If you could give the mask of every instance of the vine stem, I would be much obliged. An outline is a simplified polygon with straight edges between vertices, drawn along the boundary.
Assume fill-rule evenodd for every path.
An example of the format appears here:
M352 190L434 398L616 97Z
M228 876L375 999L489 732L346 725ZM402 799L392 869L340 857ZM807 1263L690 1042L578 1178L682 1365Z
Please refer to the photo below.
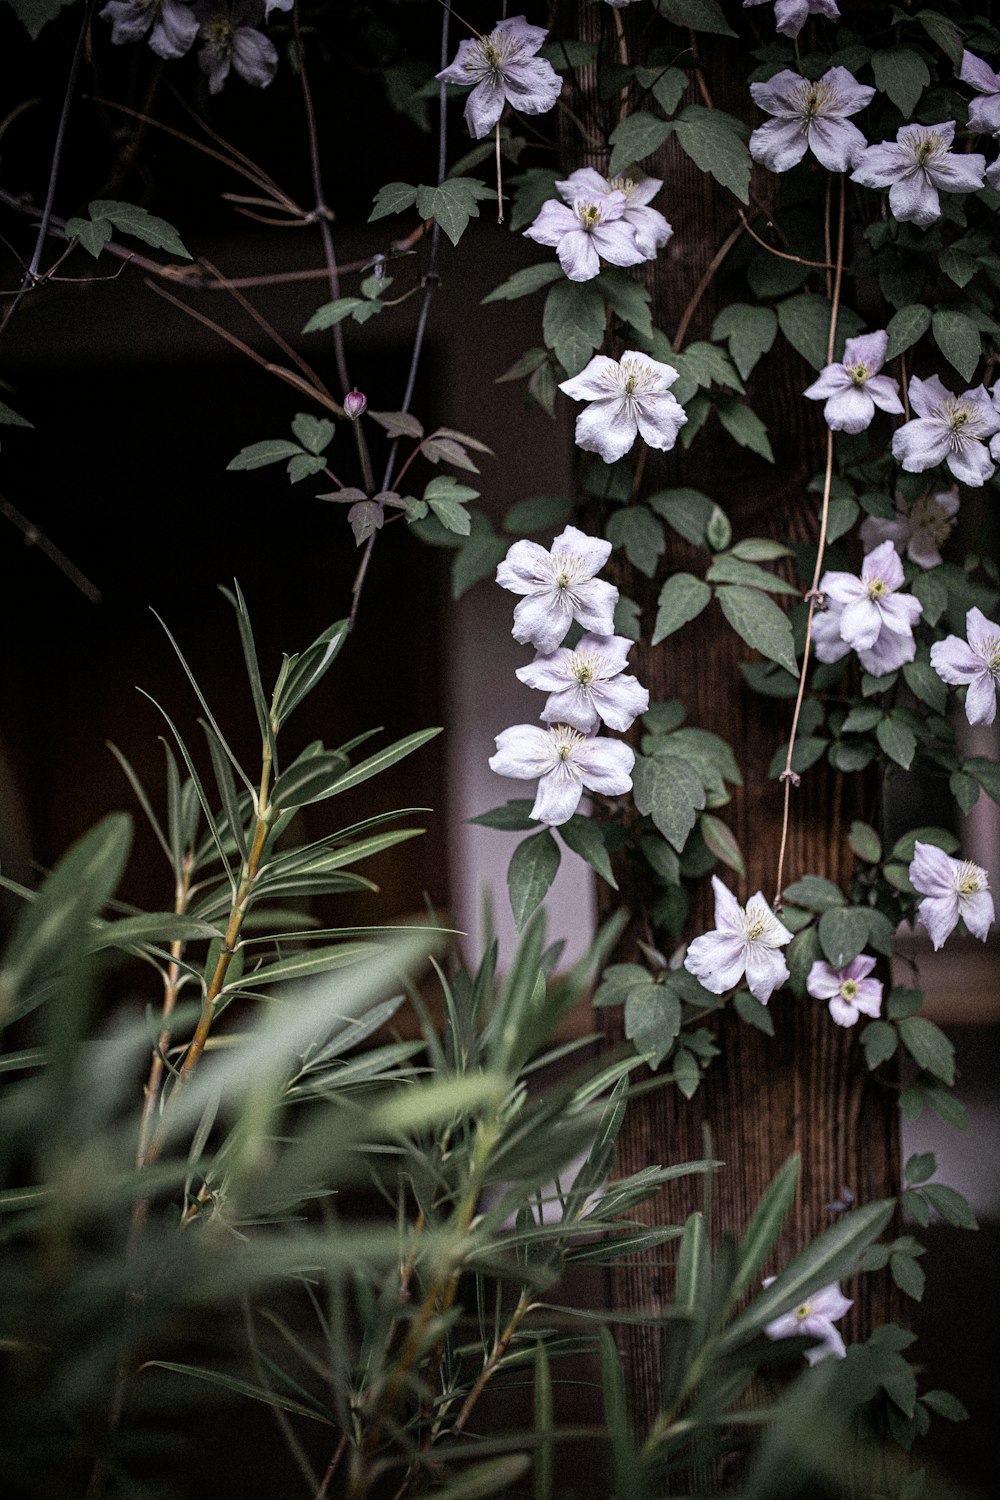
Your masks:
M833 429L828 427L819 541L811 586L807 595L808 613L802 663L785 765L780 778L784 785L783 815L777 869L774 908L780 911L783 874L789 827L791 789L799 783L799 776L791 769L808 668L814 615L820 596L818 586L822 573L828 528L834 452ZM836 260L834 270L826 359L827 364L833 363L844 260L846 180L841 174L840 184ZM827 192L827 212L829 216L830 185L828 181Z
M75 95L81 61L97 0L87 0L71 63L55 138L45 201L30 263L24 274L21 286L0 324L0 335L5 330L25 295L36 282L52 213L69 117Z

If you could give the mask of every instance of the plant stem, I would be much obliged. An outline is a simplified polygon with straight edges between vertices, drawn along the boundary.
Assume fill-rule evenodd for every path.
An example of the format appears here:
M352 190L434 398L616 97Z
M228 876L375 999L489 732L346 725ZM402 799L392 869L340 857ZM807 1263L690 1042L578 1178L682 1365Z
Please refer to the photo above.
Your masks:
M828 527L833 465L833 430L828 427L826 459L818 547L811 586L807 594L808 612L801 670L785 765L780 778L784 784L783 815L777 869L774 908L780 911L783 873L790 818L790 799L792 787L798 785L800 778L791 768L808 667L815 610L820 598L818 586L822 575ZM838 223L838 236L827 346L827 364L832 363L835 346L844 257L845 217L845 178L841 174Z

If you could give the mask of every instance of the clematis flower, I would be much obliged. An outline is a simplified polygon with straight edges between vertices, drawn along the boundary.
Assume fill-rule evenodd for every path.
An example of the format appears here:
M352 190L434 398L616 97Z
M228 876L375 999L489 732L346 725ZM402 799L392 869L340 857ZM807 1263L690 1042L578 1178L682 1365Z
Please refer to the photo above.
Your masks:
M904 549L910 561L925 571L942 563L940 549L955 526L959 503L958 487L953 486L946 491L928 492L919 497L908 512L901 496L896 496L896 508L899 519L886 519L870 516L862 523L859 534L865 548L871 550L885 540L891 540L896 551L902 555Z
M630 790L635 756L631 747L621 740L588 736L565 724L557 724L544 729L535 725L515 725L496 737L497 752L489 759L489 766L499 775L519 779L538 779L537 793L530 817L549 826L557 826L565 822L575 813L585 789L612 796L620 795Z
M964 710L970 724L992 724L996 716L996 696L1000 673L1000 626L989 621L978 608L970 608L966 616L967 642L954 634L931 646L931 662L937 675L945 682L954 685L968 684Z
M721 994L737 985L744 974L751 993L765 1005L772 994L790 975L779 949L792 940L792 933L776 918L759 891L742 908L718 877L713 875L716 928L696 938L688 946L683 965L712 993Z
M900 127L895 141L868 146L857 163L850 179L870 188L888 187L890 209L897 220L913 222L923 229L941 216L939 192L961 193L979 190L984 184L985 157L976 153L955 154L950 149L956 128L953 120L930 126L911 124Z
M839 11L836 0L774 0L776 29L780 34L797 37L811 14L818 14L831 19L839 19ZM764 3L769 0L743 0L743 9Z
M543 245L555 248L562 269L570 280L581 282L592 279L599 274L601 259L620 267L635 265L649 258L638 246L634 229L624 218L627 206L626 194L616 191L590 200L585 196L579 198L570 206L555 199L547 200L524 235Z
M850 648L857 652L865 669L874 676L880 676L914 659L915 651L912 629L922 612L920 601L898 591L905 580L902 565L891 541L886 540L864 558L860 577L841 571L828 571L822 576L819 586L831 607L814 618L813 637L817 658L824 663L839 660Z
M825 399L824 417L830 429L855 434L867 429L873 419L876 406L889 413L902 413L904 409L900 400L898 383L894 378L878 374L885 361L889 335L884 329L846 340L843 362L826 365L816 381L805 390L804 396L814 400Z
M615 462L631 449L638 434L650 447L663 451L673 449L680 427L687 422L687 415L668 389L679 376L671 365L656 361L637 351L626 351L619 362L602 355L595 355L579 374L560 383L559 389L575 400L586 400L590 404L576 419L575 443L585 451L596 452L607 463Z
M553 542L551 552L536 543L523 539L514 543L497 569L496 582L511 592L525 596L515 608L512 633L516 641L534 644L540 653L549 654L559 646L574 619L589 631L606 636L613 636L613 613L618 600L618 588L595 577L610 555L612 543L589 536L569 525Z
M517 670L515 675L529 686L550 693L540 716L547 721L564 723L585 733L595 733L601 721L614 730L626 731L638 715L646 712L649 702L649 692L632 676L624 674L628 653L633 643L626 637L585 634L573 650L562 648L552 653L537 656L534 662Z
M854 1026L862 1013L875 1019L880 1014L883 992L883 983L868 977L876 965L876 959L867 955L858 955L839 971L823 961L813 962L806 980L806 990L813 998L828 1000L831 1016L838 1025L845 1027Z
M859 84L847 69L839 66L829 69L818 81L809 80L785 68L765 83L750 83L750 91L759 108L776 117L752 132L748 145L752 158L779 174L795 166L809 150L831 171L843 172L853 167L867 147L866 137L845 118L858 112L874 97L875 88Z
M208 87L211 94L220 92L232 68L249 85L264 88L272 82L278 67L278 52L268 37L248 22L260 19L261 6L250 0L237 0L229 6L222 0L203 0L195 6L201 22L199 34L204 44L198 55L199 67L208 77Z
M156 55L166 60L177 59L186 54L197 36L199 23L190 5L180 0L110 0L99 13L101 19L110 20L112 27L112 44L120 45L141 40L148 35L149 46Z
M986 169L985 177L987 182L995 191L1000 192L1000 157Z
M983 97L971 100L969 108L968 123L970 130L985 133L1000 134L1000 76L983 60L967 50L963 52L959 76L962 81L968 83Z
M799 1335L809 1335L823 1342L805 1351L805 1357L811 1366L827 1357L846 1358L846 1349L843 1339L833 1324L845 1315L854 1302L841 1294L838 1281L808 1296L793 1310L765 1325L764 1332L772 1341ZM775 1278L771 1277L763 1280L763 1287L771 1285Z
M1000 431L1000 416L982 385L955 396L935 375L924 380L912 375L908 388L910 404L919 415L898 428L892 436L892 454L907 472L920 472L944 462L956 479L972 487L981 487L992 475L995 469L985 445L992 436Z
M471 135L477 140L487 136L498 122L507 102L522 113L532 115L544 113L553 107L562 87L562 80L548 61L536 56L548 35L546 29L528 24L524 15L499 21L490 34L460 42L454 62L436 75L437 80L473 88L464 109L464 117Z
M910 882L924 898L917 905L919 919L929 933L935 951L940 949L961 918L972 935L985 942L995 915L987 871L972 862L951 858L936 846L917 841L914 846L914 856L908 871Z
M622 175L609 180L592 168L582 168L575 171L566 179L555 184L560 194L569 205L584 199L596 204L620 191L625 197L625 207L621 219L633 229L636 245L646 260L654 259L658 251L671 237L673 230L662 214L648 206L663 186L662 179L646 178L636 180Z

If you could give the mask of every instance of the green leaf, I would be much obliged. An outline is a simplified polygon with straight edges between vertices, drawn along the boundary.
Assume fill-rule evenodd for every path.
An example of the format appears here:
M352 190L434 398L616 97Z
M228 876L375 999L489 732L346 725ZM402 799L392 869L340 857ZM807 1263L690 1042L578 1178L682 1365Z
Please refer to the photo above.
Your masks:
M952 63L956 71L960 69L964 44L962 33L951 20L932 10L923 10L916 13L915 19L919 22L927 34L946 55Z
M948 246L939 254L939 267L959 288L964 288L977 272L980 263L976 257L956 247Z
M438 475L431 479L426 486L423 493L424 500L428 502L445 499L458 502L464 502L477 498L479 493L477 490L461 483L451 475Z
M298 444L286 439L276 439L262 441L243 448L227 465L227 471L239 471L252 470L299 455L303 452Z
M714 341L728 340L730 353L740 375L744 380L749 376L761 357L771 349L778 330L777 316L771 308L739 303L734 303L725 308L717 315L710 334Z
M304 806L332 795L332 789L347 768L347 758L339 751L322 751L316 754L301 757L277 778L272 790L270 801L273 809L279 810Z
M68 239L76 238L81 245L96 259L105 245L112 237L113 227L108 219L93 220L74 217L66 221L65 232Z
M613 889L617 890L618 886L613 873L607 848L598 826L592 819L577 813L559 827L559 833L567 847L586 861Z
M148 1360L139 1369L156 1368L202 1380L240 1396L261 1402L279 1410L290 1412L330 1426L334 1425L330 1417L323 1411L280 1394L268 1387L261 1387L224 1372L163 1360Z
M736 585L721 585L716 593L726 619L739 636L749 645L790 672L798 673L790 621L781 609L766 595L758 590Z
M692 545L708 547L707 528L717 508L715 502L701 492L683 486L656 492L648 498L647 503L651 509L665 520L670 527Z
M841 726L841 733L866 733L874 728L883 720L883 711L880 706L860 704L850 708Z
M762 457L769 462L774 462L773 451L764 422L749 406L733 397L717 396L713 400L721 425L737 443Z
M664 17L675 24L697 31L702 31L733 38L738 34L731 29L717 0L656 0L656 7Z
M222 990L250 990L315 974L326 973L363 961L379 951L379 944L367 942L346 942L340 944L308 949L287 956L279 961L245 973L236 981Z
M510 1454L491 1458L475 1463L434 1491L436 1500L482 1500L487 1497L511 1492L511 1487L526 1476L532 1465L531 1454Z
M729 552L731 556L740 560L757 563L775 560L792 555L790 549L781 543L765 538L746 538L733 545Z
M325 419L320 419L308 413L297 413L293 420L292 429L299 442L310 454L321 455L332 441L335 429L334 423Z
M784 901L820 912L846 905L846 898L840 888L833 883L821 877L806 875L786 887L782 893Z
M898 1034L895 1027L882 1020L873 1020L862 1029L860 1037L869 1070L873 1070L883 1062L888 1060L895 1054L898 1044Z
M428 498L427 502L434 515L448 531L461 536L469 536L471 531L471 516L460 501L447 497Z
M871 61L877 88L889 97L906 120L911 119L924 88L930 83L930 73L926 63L921 55L909 48L896 46L874 52Z
M0 424L30 428L35 425L25 418L0 399Z
M885 1229L895 1209L895 1200L885 1200L867 1205L848 1213L795 1256L745 1311L738 1316L722 1336L719 1344L724 1351L739 1345L763 1330L764 1326L819 1289L850 1274L864 1251Z
M859 858L869 863L876 863L881 859L882 849L880 837L872 826L858 819L851 822L848 841L851 849Z
M948 605L948 589L943 579L939 577L936 571L921 572L913 579L912 592L923 605L923 621L931 626L937 624Z
M644 338L651 338L653 331L650 303L652 294L648 288L630 276L623 270L612 268L601 273L599 285L614 313Z
M479 217L478 200L493 198L495 190L476 179L468 177L447 178L438 186L419 185L417 189L416 204L418 213L425 219L434 219L451 242L456 246L471 217Z
M875 730L877 740L882 749L890 759L905 769L909 769L916 750L916 737L912 730L893 714L881 720Z
M467 819L467 823L507 831L527 831L536 827L536 821L529 816L533 803L531 799L516 799L508 801L504 806Z
M552 287L547 297L543 314L543 335L546 345L551 348L569 376L577 375L603 341L605 326L605 306L603 296L594 281L576 282L562 279Z
M747 991L741 990L733 997L734 1009L741 1020L759 1030L769 1037L773 1037L775 1033L773 1020L766 1006Z
M563 278L564 274L558 262L545 261L538 264L526 267L516 272L482 299L482 304L503 300L515 300Z
M655 574L658 559L664 550L665 544L662 523L643 505L632 505L617 510L610 517L605 528L605 536L614 546L623 548L631 564L647 577L651 578Z
M676 137L681 147L702 171L708 172L724 187L728 189L744 204L749 203L749 188L751 160L746 144L747 128L743 122L719 109L711 109L692 104L685 107L674 123Z
M827 351L832 305L828 298L815 293L804 293L787 298L778 304L777 313L780 328L786 339L814 368L819 369L828 364ZM846 338L856 336L864 327L863 321L852 311L842 305L839 309L833 359L841 359Z
M947 1391L935 1389L924 1393L921 1398L922 1402L937 1414L950 1421L963 1421L969 1419L969 1413L961 1401Z
M699 819L699 828L708 849L741 877L745 877L746 870L739 846L730 828L716 816L704 812Z
M925 1283L925 1274L915 1259L910 1255L898 1252L891 1255L889 1264L892 1278L895 1284L904 1294L917 1301L922 1299Z
M549 829L545 828L521 841L515 849L508 867L507 882L511 906L518 932L522 931L527 921L545 896L557 872L561 857L559 848Z
M794 1153L777 1173L757 1207L738 1247L738 1259L730 1291L730 1307L755 1279L770 1253L777 1243L786 1220L794 1202L800 1169L800 1156Z
M705 807L706 795L702 779L687 761L670 755L637 757L633 775L634 798L638 812L652 816L655 825L672 846L680 853L696 820L696 814Z
M331 795L345 791L378 774L412 753L442 732L440 728L430 728L406 736L352 768L339 779L330 790Z
M415 204L417 195L417 187L401 182L392 182L380 188L375 197L373 210L369 216L368 223L391 214L402 212Z
M740 583L746 586L787 595L800 596L800 589L757 564L729 555L714 558L706 576L708 582Z
M840 907L827 910L820 917L818 929L819 939L827 962L836 970L842 969L863 950L868 940L869 928L867 912L860 908Z
M639 162L657 150L672 132L674 125L646 111L639 110L631 113L612 131L609 138L612 149L608 170L609 177L615 177L631 164Z
M974 778L993 801L1000 804L1000 765L996 762L983 757L973 757L963 762L962 769L966 774Z
M817 930L814 926L809 926L798 932L787 950L787 962L790 974L790 985L794 994L803 999L807 993L806 986L808 975L813 964L820 960L821 954Z
M111 200L94 200L88 204L88 210L93 220L106 219L120 232L139 239L154 248L161 248L188 261L192 258L173 226L138 206Z
M973 778L959 771L952 773L949 779L949 789L961 811L965 816L969 813L979 800L981 788Z
M948 854L953 854L959 849L959 841L956 835L949 830L931 825L910 830L896 841L891 852L892 859L908 863L914 858L916 841L934 844Z
M496 567L508 550L508 541L496 535L485 517L477 512L469 515L471 526L468 542L455 554L452 566L452 597L457 600L474 584L485 578L494 576Z
M290 482L295 483L319 473L325 468L325 459L320 455L309 454L300 452L290 458L287 468Z
M56 17L64 6L70 4L73 0L9 0L15 13L25 27L32 40L36 39L45 24Z
M924 336L931 326L932 315L930 308L918 303L914 303L903 307L893 315L887 326L888 337L887 360L894 358L904 352Z
M903 675L908 686L915 696L937 712L943 714L947 706L947 694L946 685L934 670L929 660L918 659L903 666Z
M936 1157L933 1151L911 1155L905 1163L904 1176L906 1183L911 1185L924 1183L934 1176L937 1169Z
M637 1052L647 1057L650 1066L656 1068L670 1052L679 1033L681 1024L681 1007L679 998L663 985L648 981L630 988L625 1001L624 1022L626 1036L631 1040Z
M393 411L376 411L369 409L367 415L384 428L390 438L404 436L419 439L423 437L423 427L419 420L409 412Z
M643 91L651 90L654 98L666 116L673 115L690 82L689 74L684 70L676 67L648 66L637 65L634 70L637 83Z
M932 1022L921 1016L910 1016L899 1021L899 1030L904 1046L920 1067L929 1072L949 1086L953 1085L955 1077L954 1046L941 1030Z
M954 1189L942 1184L927 1183L922 1189L923 1194L940 1215L957 1228L978 1229L978 1223L965 1197Z
M932 320L932 334L941 351L965 381L971 381L979 363L981 352L981 342L979 330L971 318L960 312L941 310L934 313Z
M502 525L503 530L510 535L520 537L526 534L559 527L569 518L571 503L567 496L540 496L518 502L506 513Z

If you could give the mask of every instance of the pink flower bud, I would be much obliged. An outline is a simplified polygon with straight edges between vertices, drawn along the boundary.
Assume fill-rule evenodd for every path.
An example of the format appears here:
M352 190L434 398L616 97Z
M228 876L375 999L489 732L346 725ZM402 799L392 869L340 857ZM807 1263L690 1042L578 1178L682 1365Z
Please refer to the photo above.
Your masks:
M345 413L351 421L356 421L363 415L367 408L367 397L360 391L354 388L345 396L343 404Z

